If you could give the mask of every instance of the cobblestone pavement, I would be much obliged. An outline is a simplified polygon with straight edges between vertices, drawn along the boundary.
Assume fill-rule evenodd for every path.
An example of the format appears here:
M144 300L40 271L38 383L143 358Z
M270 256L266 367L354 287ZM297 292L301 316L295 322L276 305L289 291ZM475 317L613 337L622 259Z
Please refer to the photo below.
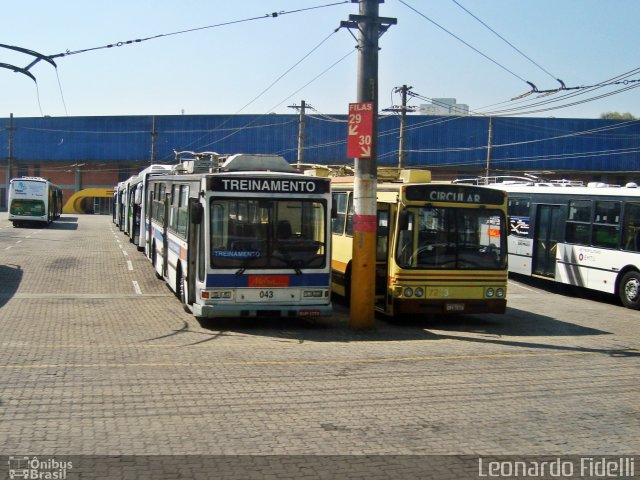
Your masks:
M350 330L347 308L336 303L334 317L323 320L198 320L185 312L163 282L155 278L150 264L105 216L65 216L47 228L12 228L4 213L0 217L0 451L9 455L239 455L570 455L631 455L640 453L640 313L623 308L608 297L585 293L568 295L556 286L540 285L519 279L509 281L508 314L391 321L377 318L375 328L365 331Z

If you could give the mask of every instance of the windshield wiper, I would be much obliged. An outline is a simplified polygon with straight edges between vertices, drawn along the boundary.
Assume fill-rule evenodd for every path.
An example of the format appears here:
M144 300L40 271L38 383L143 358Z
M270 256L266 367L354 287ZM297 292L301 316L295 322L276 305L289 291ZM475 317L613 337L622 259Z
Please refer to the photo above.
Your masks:
M260 257L249 257L242 263L240 267L235 273L237 275L243 275L248 266L251 261L254 260Z
M301 275L302 273L300 269L300 260L293 260L288 257L288 254L285 253L285 254L277 256L273 255L275 256L271 257L282 261L288 266L295 270L296 275Z

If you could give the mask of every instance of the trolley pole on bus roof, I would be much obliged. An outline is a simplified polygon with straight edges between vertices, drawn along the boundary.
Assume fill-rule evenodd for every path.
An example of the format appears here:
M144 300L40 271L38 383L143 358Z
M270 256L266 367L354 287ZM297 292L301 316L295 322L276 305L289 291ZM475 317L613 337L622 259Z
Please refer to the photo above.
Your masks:
M374 318L376 267L376 233L377 219L376 215L378 107L378 37L387 30L389 26L396 23L396 19L379 17L379 4L384 0L352 0L352 3L359 3L359 15L350 15L348 22L342 22L341 26L358 30L358 80L357 89L358 103L349 105L348 157L354 158L355 176L354 188L353 247L351 271L350 321L352 328L369 328L373 326Z

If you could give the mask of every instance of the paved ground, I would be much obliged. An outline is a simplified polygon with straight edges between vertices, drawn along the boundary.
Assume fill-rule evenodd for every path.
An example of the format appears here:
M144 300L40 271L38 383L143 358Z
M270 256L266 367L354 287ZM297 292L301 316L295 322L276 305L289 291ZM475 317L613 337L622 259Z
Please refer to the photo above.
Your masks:
M329 320L199 321L187 314L162 281L155 279L150 264L104 216L66 216L48 228L12 228L4 213L0 217L0 453L10 455L323 455L632 455L640 453L640 312L625 309L606 296L562 291L555 287L515 279L510 282L508 314L389 322L379 318L371 331L351 331L345 306L336 305L336 314Z

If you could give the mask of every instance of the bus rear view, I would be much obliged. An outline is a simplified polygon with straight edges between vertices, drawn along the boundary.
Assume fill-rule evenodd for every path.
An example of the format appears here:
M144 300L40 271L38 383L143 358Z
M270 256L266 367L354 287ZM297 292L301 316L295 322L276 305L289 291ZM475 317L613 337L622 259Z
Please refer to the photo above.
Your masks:
M60 217L62 206L62 192L60 188L52 184L46 179L38 177L23 177L10 180L8 203L9 205L9 211L8 220L12 222L14 227L20 226L23 222L38 222L47 224Z

